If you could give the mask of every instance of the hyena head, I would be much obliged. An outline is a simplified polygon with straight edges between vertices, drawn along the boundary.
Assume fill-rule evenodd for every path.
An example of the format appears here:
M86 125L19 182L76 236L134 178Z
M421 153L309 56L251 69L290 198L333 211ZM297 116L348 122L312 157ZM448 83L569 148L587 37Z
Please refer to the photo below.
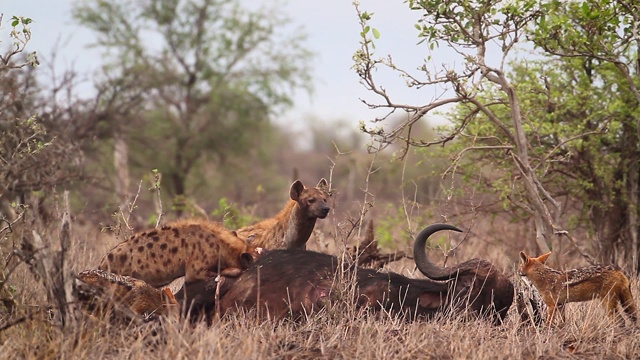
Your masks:
M246 251L241 254L240 265L242 268L244 270L248 268L262 256L265 250L261 247L257 247L249 245Z
M265 249L261 247L257 247L251 244L251 242L255 236L254 234L247 240L240 238L235 230L230 230L231 234L236 238L246 245L245 249L240 253L239 263L240 267L244 270L251 266L252 264L260 258L265 251Z
M235 278L239 276L243 272L249 268L261 257L265 250L262 248L249 245L245 250L239 254L238 261L236 266L232 266L224 269L218 274L217 264L208 269L207 276L210 277L214 277L218 275L221 275L225 277Z
M297 202L302 212L307 215L308 218L318 218L322 219L326 218L330 211L330 208L327 203L328 193L328 183L323 177L316 187L308 188L305 187L300 180L296 180L291 186L290 191L290 198Z
M520 255L521 262L519 266L518 273L522 276L526 276L534 270L538 268L543 267L551 252L542 255L536 258L530 257L521 250Z

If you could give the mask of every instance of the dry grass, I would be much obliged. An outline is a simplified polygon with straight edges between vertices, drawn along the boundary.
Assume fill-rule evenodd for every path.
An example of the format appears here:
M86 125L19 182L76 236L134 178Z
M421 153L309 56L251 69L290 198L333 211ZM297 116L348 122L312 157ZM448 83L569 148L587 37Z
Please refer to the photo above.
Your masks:
M171 319L138 327L113 326L89 317L78 327L64 332L40 320L31 320L4 332L0 349L0 358L81 358L110 359L114 358L205 359L219 358L240 359L259 359L352 358L365 359L369 358L482 359L583 358L612 358L628 359L640 357L640 339L637 330L613 324L596 309L586 304L572 307L570 319L562 327L536 330L530 327L519 327L514 316L502 327L495 327L481 320L465 320L447 316L431 321L406 322L383 315L346 314L334 306L297 323L286 321L257 321L251 312L228 317L208 327L203 324L192 325Z
M44 290L23 264L11 276L9 283L16 288L15 297L20 305L12 315L0 310L0 327L22 318L26 320L0 332L0 358L47 359L53 358L76 359L118 359L122 358L145 359L305 359L309 358L352 359L384 358L395 359L534 359L576 358L623 359L640 358L640 331L628 322L626 327L617 325L605 315L598 302L568 305L566 323L552 328L538 328L519 324L514 306L505 324L496 327L482 320L467 320L455 315L445 315L430 321L408 322L382 314L360 314L347 300L337 302L299 322L257 320L254 312L235 314L216 321L209 327L204 324L194 324L172 318L139 326L114 325L87 315L81 315L78 325L63 330L53 324L46 310L36 310L35 306L45 304ZM108 247L103 244L93 244L87 239L95 239L97 233L76 228L74 238L76 246L72 257L78 271L95 266ZM511 252L510 247L487 250L485 245L486 257L501 264L507 270L516 263L505 260L504 252ZM451 262L460 261L479 251L471 241ZM634 279L632 285L634 296L638 299L638 282ZM411 270L405 268L402 272L406 275Z

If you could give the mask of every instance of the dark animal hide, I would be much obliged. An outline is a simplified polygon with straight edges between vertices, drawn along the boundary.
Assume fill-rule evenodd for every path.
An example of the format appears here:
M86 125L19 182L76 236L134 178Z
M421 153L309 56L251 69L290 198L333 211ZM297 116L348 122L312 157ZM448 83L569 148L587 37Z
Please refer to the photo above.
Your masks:
M223 314L239 309L257 309L259 315L279 319L286 317L299 318L325 307L329 301L335 300L338 292L343 293L354 276L356 281L353 301L359 309L381 310L413 319L417 317L429 317L448 310L459 312L469 311L474 314L488 317L498 324L503 319L513 299L513 287L507 278L505 283L490 263L475 259L464 263L466 267L455 267L459 272L458 276L447 276L443 279L412 279L396 273L384 272L352 266L340 266L341 262L337 257L310 251L298 250L273 250L267 252L251 267L235 279L226 279L216 295L220 297L219 310ZM214 279L186 289L186 297L182 290L175 296L179 300L192 305L192 312L204 311L211 315L216 294ZM432 234L441 230L460 230L447 224L434 224L422 231L416 240L416 245L424 252L426 239ZM474 260L478 270L473 273L471 266ZM423 273L425 255L420 258Z

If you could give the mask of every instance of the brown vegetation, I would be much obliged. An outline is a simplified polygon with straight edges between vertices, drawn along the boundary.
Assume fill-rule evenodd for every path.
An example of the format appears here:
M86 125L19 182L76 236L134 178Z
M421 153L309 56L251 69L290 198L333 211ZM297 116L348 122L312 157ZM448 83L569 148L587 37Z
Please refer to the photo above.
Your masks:
M305 315L297 322L256 319L256 310L231 313L207 326L204 322L185 325L183 320L162 318L157 322L125 326L78 314L78 324L63 329L50 321L46 312L33 313L34 306L48 303L43 288L22 265L9 278L9 284L16 285L18 305L11 314L0 310L0 358L58 358L62 357L93 358L149 357L201 359L234 356L254 358L304 358L308 357L357 358L402 357L417 356L427 358L465 358L471 355L478 359L550 358L615 356L621 358L634 358L640 356L640 340L627 328L619 328L605 316L598 305L592 302L567 309L567 321L563 328L543 331L521 324L514 308L498 328L484 319L470 320L452 312L438 313L429 321L406 322L379 310L375 316L365 316L354 301L349 287L340 287L325 298L332 300L322 309ZM464 243L453 256L465 258L472 254L485 254L488 235L492 228L486 224L475 223L475 236ZM91 247L76 246L69 257L75 267L86 268L97 255ZM486 253L492 263L504 262L509 246L501 245ZM90 232L85 227L77 226L72 238L73 244L85 244ZM372 271L362 273L380 277L369 278L372 284L379 284L390 279L388 274ZM637 282L633 280L632 290L637 297ZM511 244L522 248L524 243ZM332 258L321 253L321 258Z

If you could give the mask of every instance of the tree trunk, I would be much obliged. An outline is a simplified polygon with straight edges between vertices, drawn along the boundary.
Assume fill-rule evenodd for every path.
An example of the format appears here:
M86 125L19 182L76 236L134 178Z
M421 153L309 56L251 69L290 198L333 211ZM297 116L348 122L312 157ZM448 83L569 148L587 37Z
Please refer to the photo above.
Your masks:
M172 201L175 212L178 217L182 216L184 210L185 202L187 167L187 160L185 159L186 145L188 141L183 136L178 136L176 144L176 150L174 168L171 174L172 185L173 189L173 197Z
M535 213L534 218L536 230L536 244L542 253L547 253L551 251L548 245L548 230L542 217L539 213Z
M602 216L601 225L596 227L596 233L600 242L600 252L598 257L598 261L605 264L616 263L616 244L620 239L625 227L625 223L627 218L626 213L626 204L621 204L616 200L616 204L610 208L606 209Z
M124 135L120 132L116 132L114 135L114 155L115 177L115 187L116 193L122 209L126 206L126 200L129 194L130 179L128 165L128 144Z
M554 217L543 199L545 199L554 206L555 210L558 210L559 204L547 194L545 189L541 188L540 183L534 171L531 167L529 160L528 151L529 143L522 122L522 116L517 95L515 90L504 76L501 75L498 82L508 97L511 107L511 117L513 122L515 143L516 147L514 156L512 156L514 162L521 175L526 191L528 202L532 207L534 214L536 230L536 243L542 252L546 254L550 250L548 244L554 240ZM555 261L551 260L551 265L559 266L559 261L560 251L555 251Z
M640 167L638 163L640 160L637 155L638 151L636 150L630 160L629 165L629 170L626 175L625 181L627 193L626 196L627 200L625 205L626 207L626 234L624 246L625 250L625 263L630 264L635 273L640 273L640 265L638 260L640 248L639 246L638 231L640 224L638 224L638 193L640 177L639 175ZM634 149L639 148L636 143Z

